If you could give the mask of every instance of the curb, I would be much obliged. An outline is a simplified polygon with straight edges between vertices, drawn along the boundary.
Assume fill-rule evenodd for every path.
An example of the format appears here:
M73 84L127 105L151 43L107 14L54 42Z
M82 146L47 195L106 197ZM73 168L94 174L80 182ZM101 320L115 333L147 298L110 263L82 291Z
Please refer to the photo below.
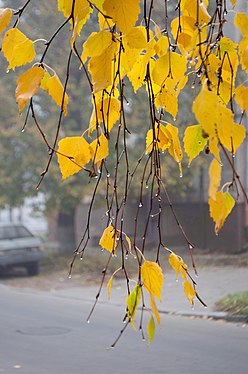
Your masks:
M229 314L226 312L204 312L184 311L179 311L163 310L159 310L160 314L165 314L179 316L187 317L202 318L216 320L224 320L228 322L239 323L248 324L248 316L240 315L233 315Z

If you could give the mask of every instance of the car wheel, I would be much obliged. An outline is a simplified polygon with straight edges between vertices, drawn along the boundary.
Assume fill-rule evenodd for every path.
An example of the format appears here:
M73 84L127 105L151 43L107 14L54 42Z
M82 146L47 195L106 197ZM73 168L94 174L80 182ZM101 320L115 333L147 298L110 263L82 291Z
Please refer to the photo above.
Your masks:
M33 276L38 274L39 272L39 266L38 262L35 262L28 264L26 267L27 272L29 276Z

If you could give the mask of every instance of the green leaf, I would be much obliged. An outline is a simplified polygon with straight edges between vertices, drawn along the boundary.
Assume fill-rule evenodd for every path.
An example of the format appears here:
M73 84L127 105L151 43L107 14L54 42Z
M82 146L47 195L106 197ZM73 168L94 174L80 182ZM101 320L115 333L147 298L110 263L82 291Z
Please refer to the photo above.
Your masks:
M204 138L202 134L202 129L201 125L193 125L195 126L190 126L186 128L184 136L184 147L185 151L189 157L189 165L190 165L193 159L203 150L207 143L207 138Z
M153 341L155 333L156 326L155 325L154 317L152 315L147 326L148 340L150 345L152 341Z
M133 328L135 328L133 322L134 321L137 309L140 302L141 294L141 287L137 284L132 291L128 296L126 300L127 312L128 317L131 324Z

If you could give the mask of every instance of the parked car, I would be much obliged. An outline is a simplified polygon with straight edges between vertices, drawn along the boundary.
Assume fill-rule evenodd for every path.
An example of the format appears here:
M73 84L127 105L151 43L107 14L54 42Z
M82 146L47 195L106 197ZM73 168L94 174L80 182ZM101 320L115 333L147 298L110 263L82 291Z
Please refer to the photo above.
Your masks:
M33 235L25 226L21 224L7 223L0 223L0 268L7 269L17 267L25 267L29 276L36 275L39 273L39 262L43 255L41 248L42 242L39 238Z

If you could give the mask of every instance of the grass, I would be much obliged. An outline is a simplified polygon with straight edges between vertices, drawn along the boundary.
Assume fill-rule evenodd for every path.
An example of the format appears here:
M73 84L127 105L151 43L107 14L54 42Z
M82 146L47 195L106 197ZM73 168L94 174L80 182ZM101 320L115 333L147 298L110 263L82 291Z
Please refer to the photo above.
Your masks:
M230 313L234 315L244 315L248 316L248 291L238 293L230 294L225 297L216 303L216 309L219 311L224 311Z
M92 248L92 253L86 253L82 261L80 261L80 256L77 257L75 261L73 267L73 274L82 274L89 276L93 278L100 279L109 259L109 253L106 251L102 252L97 248ZM51 273L63 271L64 272L68 270L68 274L69 272L70 265L72 261L73 255L69 254L61 253L54 253L50 254L46 254L41 262L41 274L45 275ZM120 256L112 257L108 266L107 271L107 275L112 275L121 265L121 260ZM136 260L131 255L126 263L127 269L130 277L133 277L137 272L137 260ZM124 274L123 271L119 271L116 275L117 278L123 278Z

